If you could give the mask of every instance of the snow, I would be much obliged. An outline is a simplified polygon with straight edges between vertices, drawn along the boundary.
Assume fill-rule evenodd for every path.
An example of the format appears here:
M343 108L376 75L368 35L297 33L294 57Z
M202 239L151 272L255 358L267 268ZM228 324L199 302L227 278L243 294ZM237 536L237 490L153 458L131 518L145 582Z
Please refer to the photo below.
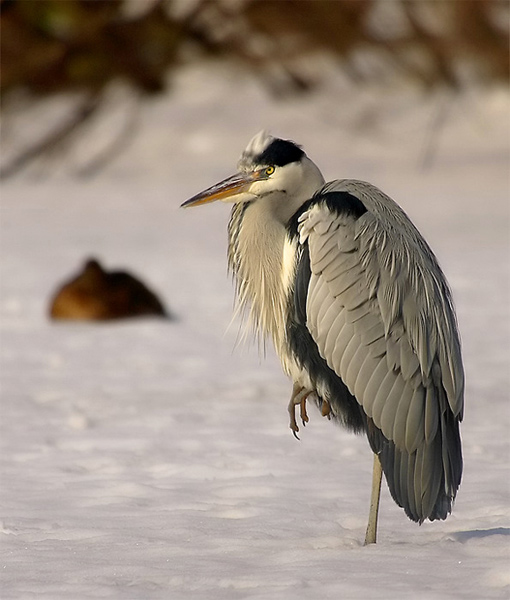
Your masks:
M0 329L1 333L1 599L236 599L473 599L510 597L509 347L509 97L503 90L425 97L414 91L391 94L332 83L317 95L284 102L272 100L255 82L211 66L182 72L170 96L143 107L140 134L123 155L93 180L71 178L69 162L56 174L42 179L30 172L2 184ZM467 377L466 414L462 429L465 464L464 478L452 515L444 522L412 524L383 489L377 546L362 547L368 511L372 461L367 441L339 429L310 409L310 422L296 442L288 428L287 403L291 388L270 348L261 360L256 347L236 347L238 323L231 324L233 289L226 275L225 247L228 206L214 204L183 211L180 202L234 172L237 158L251 136L262 128L300 142L328 179L346 177L371 180L403 205L434 248L453 288L462 336ZM109 266L130 269L162 295L177 320L146 319L110 324L55 324L46 317L51 292L91 254Z

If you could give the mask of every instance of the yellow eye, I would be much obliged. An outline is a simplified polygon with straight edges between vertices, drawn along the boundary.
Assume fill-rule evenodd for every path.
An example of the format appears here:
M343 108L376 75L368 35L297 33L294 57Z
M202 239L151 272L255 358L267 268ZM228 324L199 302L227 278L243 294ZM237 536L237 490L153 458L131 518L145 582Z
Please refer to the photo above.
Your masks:
M272 175L275 171L275 167L274 166L270 166L265 169L265 174L268 176Z

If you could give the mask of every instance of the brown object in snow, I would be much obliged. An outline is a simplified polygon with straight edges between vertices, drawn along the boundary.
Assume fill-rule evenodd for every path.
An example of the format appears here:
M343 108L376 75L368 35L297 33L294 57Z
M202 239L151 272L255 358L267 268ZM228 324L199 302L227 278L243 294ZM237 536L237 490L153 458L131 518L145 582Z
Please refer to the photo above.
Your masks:
M51 302L50 315L52 319L83 320L106 320L151 315L168 316L164 307L156 295L137 279L128 273L123 271L106 272L96 259L89 259L86 263L82 272L61 287Z

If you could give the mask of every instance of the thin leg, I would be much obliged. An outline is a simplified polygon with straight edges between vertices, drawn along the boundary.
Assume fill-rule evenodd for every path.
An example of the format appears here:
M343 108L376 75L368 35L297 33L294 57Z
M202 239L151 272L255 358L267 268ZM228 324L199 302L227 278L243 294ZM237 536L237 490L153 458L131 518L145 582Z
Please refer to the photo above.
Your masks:
M376 543L377 531L377 527L379 506L382 475L382 466L379 458L377 454L374 454L373 475L369 517L365 540L365 545Z

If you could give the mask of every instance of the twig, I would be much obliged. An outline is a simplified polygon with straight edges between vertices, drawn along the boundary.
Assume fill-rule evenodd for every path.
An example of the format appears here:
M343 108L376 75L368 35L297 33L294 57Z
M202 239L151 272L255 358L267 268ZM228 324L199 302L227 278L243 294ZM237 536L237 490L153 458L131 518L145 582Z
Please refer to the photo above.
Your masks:
M95 92L85 97L82 103L73 115L58 128L54 130L37 142L22 151L5 165L0 168L0 179L5 179L14 175L35 160L44 154L52 152L68 140L76 130L89 120L101 103L102 97L101 93Z

